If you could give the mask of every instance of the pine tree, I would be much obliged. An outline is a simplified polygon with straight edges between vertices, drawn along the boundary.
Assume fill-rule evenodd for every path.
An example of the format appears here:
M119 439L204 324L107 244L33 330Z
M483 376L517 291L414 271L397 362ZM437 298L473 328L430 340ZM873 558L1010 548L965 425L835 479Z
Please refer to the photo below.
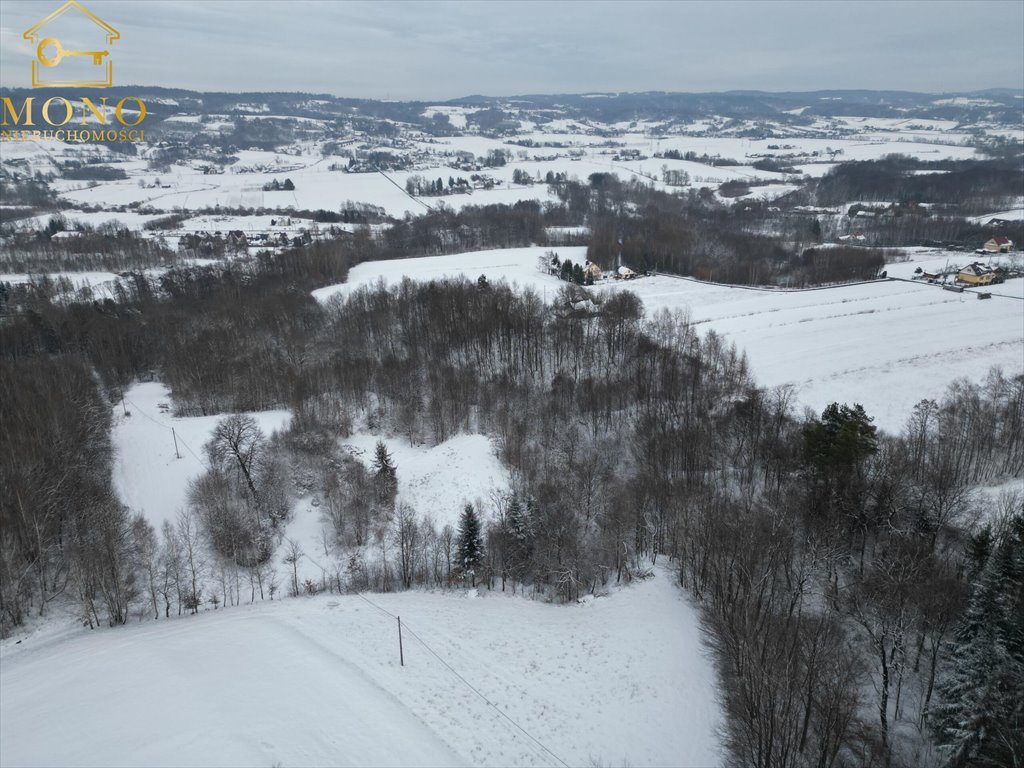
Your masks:
M570 259L567 258L561 265L559 276L561 280L568 282L572 280L573 265Z
M938 703L930 714L930 725L940 746L949 756L949 766L992 766L1013 765L1024 752L1024 585L1024 516L1018 515L984 564L967 609L956 631L949 653L950 670L937 687Z
M379 440L376 445L373 464L375 476L374 482L378 503L385 504L393 504L397 493L397 468L394 463L391 455L388 451L384 442Z
M396 470L392 457L385 444L382 440L378 440L375 447L375 457L373 463L374 469L377 474L386 473L394 475Z
M533 553L535 532L535 512L533 500L528 498L524 504L517 495L513 495L509 503L509 507L506 515L505 524L508 536L508 551L506 556L510 570L516 579L522 580L526 568Z
M507 516L507 523L510 535L520 548L528 555L533 543L534 531L534 512L532 499L527 499L525 505L516 494L510 501Z
M877 452L876 428L872 424L873 419L868 416L861 405L856 404L852 407L832 402L824 411L820 421L816 420L804 429L805 455L809 462L823 472L847 469L859 463L869 455Z
M814 419L804 429L804 458L813 472L811 476L813 492L811 505L817 512L832 513L838 510L859 520L864 512L866 485L865 468L868 458L878 450L876 428L860 404L851 406L832 403L824 411L820 420Z
M986 525L977 533L971 536L967 546L967 571L969 579L973 580L983 569L992 551L993 533L991 525Z
M584 275L583 271L582 266L578 264L574 264L572 267L572 280L575 284L579 285L583 285L584 281Z
M471 504L466 504L460 520L457 541L457 561L463 572L471 575L472 584L475 588L476 568L484 561L484 550L479 517Z

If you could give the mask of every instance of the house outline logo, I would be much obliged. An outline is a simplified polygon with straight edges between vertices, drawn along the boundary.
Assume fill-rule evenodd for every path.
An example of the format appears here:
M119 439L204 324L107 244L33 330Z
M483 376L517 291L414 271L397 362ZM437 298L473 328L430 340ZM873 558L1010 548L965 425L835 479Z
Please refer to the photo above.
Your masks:
M112 63L109 58L109 50L73 51L66 50L56 36L49 36L42 29L70 10L77 11L93 22L104 31L106 47L120 38L120 32L87 9L76 0L69 1L23 33L23 38L34 44L36 55L32 62L32 87L108 87L112 86ZM57 67L63 59L72 56L91 57L94 65L102 67L105 62L103 73L93 80L62 80L59 75L56 80L46 80L43 72ZM55 51L52 55L49 50Z

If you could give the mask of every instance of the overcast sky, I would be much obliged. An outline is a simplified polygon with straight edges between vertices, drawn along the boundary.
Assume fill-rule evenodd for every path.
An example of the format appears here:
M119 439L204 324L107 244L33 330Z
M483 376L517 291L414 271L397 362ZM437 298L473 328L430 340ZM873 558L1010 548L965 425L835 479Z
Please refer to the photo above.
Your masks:
M302 91L371 98L441 100L473 94L496 95L633 91L805 90L862 88L949 92L999 87L1024 88L1024 3L1019 0L800 2L583 2L468 2L374 2L242 0L82 0L85 6L122 32L111 48L116 85L143 84L211 91ZM62 0L0 0L0 85L27 86L33 49L21 34L61 4ZM64 47L87 43L68 31Z

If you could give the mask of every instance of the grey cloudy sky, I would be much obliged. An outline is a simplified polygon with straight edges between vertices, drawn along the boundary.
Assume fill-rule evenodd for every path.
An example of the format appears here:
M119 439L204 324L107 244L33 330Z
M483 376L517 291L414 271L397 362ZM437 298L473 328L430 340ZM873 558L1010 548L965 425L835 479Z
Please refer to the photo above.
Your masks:
M439 100L474 94L499 95L617 91L799 90L861 88L949 92L999 87L1024 88L1024 3L1019 0L800 2L640 2L492 0L488 2L374 2L243 0L81 0L90 10L120 30L122 37L111 46L116 84L143 84L211 91L306 91L358 97ZM33 50L21 34L61 4L62 0L0 0L0 85L27 86ZM79 42L72 35L64 48Z

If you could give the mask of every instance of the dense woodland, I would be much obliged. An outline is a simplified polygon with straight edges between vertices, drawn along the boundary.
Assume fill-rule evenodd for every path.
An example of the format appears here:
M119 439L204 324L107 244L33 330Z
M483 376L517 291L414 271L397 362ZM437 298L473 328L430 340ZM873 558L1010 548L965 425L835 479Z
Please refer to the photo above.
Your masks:
M96 227L85 227L72 231L63 215L58 214L50 217L45 226L30 235L22 235L16 243L9 244L0 258L0 268L14 273L25 272L38 273L98 270L118 273L168 265L177 261L177 254L158 240L143 237L113 221Z
M925 162L908 156L891 155L877 161L840 164L816 184L814 194L819 205L841 205L850 200L872 201L877 200L911 203L925 202L968 215L998 209L1000 203L1019 194L1021 182L1019 158L985 160Z

